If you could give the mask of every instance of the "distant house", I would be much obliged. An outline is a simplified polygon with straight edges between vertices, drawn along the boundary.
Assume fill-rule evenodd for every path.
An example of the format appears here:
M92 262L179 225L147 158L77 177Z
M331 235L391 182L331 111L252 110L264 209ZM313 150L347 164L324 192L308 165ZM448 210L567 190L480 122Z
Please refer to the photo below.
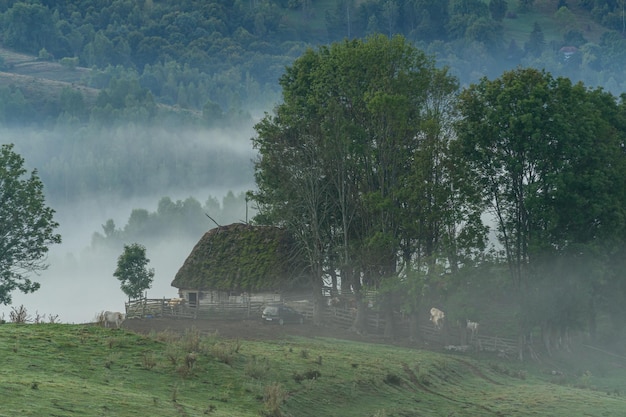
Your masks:
M305 271L303 259L296 253L292 238L286 230L277 227L265 226L255 226L239 223L210 229L195 246L170 285L178 289L180 297L191 307L221 303L272 302L281 301L284 293L306 290L308 282Z
M559 49L559 54L561 57L563 61L567 61L574 55L578 52L578 48L574 46L563 46L563 47Z

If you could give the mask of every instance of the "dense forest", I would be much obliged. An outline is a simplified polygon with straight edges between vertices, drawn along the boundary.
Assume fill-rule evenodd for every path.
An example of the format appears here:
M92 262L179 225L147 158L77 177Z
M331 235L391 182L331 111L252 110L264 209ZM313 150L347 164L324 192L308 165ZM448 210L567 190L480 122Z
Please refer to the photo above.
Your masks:
M66 202L91 193L113 192L129 195L155 192L168 187L191 188L208 183L240 190L251 176L251 152L244 155L215 146L215 142L235 144L239 150L249 147L250 134L245 132L263 112L271 110L280 100L279 78L287 65L311 47L346 38L358 38L376 33L400 34L435 59L438 66L447 66L463 85L499 76L503 70L519 66L540 68L620 94L626 87L622 72L626 62L623 10L617 1L391 0L345 1L239 1L99 0L58 3L44 0L0 1L0 41L7 50L32 55L40 65L57 64L65 69L64 77L73 79L59 91L36 91L10 77L0 77L0 127L9 129L29 127L47 132L16 144L19 151L27 147L43 151L36 164L55 201ZM0 68L7 73L19 73L22 68L6 58L0 60Z
M359 38L376 33L403 35L427 53L435 55L439 65L448 65L463 84L475 81L481 76L496 77L505 69L520 65L544 68L553 73L607 88L615 94L624 87L620 71L625 65L624 12L618 1L496 0L385 0L323 2L319 1L155 1L101 0L62 3L43 1L4 1L0 4L2 45L14 50L37 55L40 59L61 62L69 68L79 66L94 69L84 80L89 86L117 90L121 79L130 84L125 98L114 91L100 95L91 116L101 120L120 107L145 108L144 118L155 117L154 102L200 111L212 121L231 112L267 109L279 98L278 79L288 65L308 47L348 38ZM86 117L85 110L66 103L80 98L65 97L65 104L60 110L76 117ZM139 114L130 114L129 118L134 121Z

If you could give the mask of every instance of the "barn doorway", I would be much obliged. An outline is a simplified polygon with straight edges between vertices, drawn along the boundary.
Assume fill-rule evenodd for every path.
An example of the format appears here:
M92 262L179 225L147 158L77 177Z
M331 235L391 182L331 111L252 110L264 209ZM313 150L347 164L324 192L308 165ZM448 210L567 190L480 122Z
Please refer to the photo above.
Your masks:
M195 292L189 292L188 295L188 302L190 307L195 308L197 305L197 293Z

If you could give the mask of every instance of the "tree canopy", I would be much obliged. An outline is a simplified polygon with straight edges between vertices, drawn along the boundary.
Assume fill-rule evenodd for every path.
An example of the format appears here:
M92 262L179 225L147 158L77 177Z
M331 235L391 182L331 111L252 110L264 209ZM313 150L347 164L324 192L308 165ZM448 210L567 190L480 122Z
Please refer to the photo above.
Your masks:
M523 331L527 332L535 325L551 327L559 330L583 327L597 311L591 306L600 304L602 288L614 279L612 257L623 248L626 211L624 141L626 137L623 108L613 96L599 89L594 90L535 69L519 69L505 73L495 81L485 79L462 92L459 98L460 119L457 124L458 144L463 150L461 159L466 165L466 172L483 191L484 202L496 226L498 240L503 249L520 305Z
M8 305L11 301L11 294L15 289L27 293L34 292L40 287L39 283L31 280L28 275L48 268L45 259L50 245L61 242L61 236L53 232L59 225L54 220L54 210L46 205L43 190L43 184L34 169L29 176L24 166L25 161L19 154L15 153L11 144L5 144L0 146L0 303Z
M435 262L438 256L446 257L444 246L456 242L457 225L470 223L459 209L455 215L444 207L451 207L451 173L446 165L444 151L448 147L450 100L457 87L456 80L435 67L433 60L398 36L390 38L380 35L361 40L346 41L308 51L290 67L280 81L285 102L277 107L274 115L267 115L256 127L258 135L253 141L260 154L255 169L259 191L253 195L261 211L256 221L282 225L291 230L309 261L314 280L313 288L321 289L323 274L340 272L342 285L359 293L362 285L378 289L405 267L426 268L413 262L419 258ZM429 199L418 200L414 193L429 194Z
M143 292L151 287L154 275L154 269L148 268L147 266L150 260L146 256L146 250L144 246L137 243L128 245L124 245L124 250L118 259L117 267L113 275L121 282L121 290L130 298L140 298L143 294Z

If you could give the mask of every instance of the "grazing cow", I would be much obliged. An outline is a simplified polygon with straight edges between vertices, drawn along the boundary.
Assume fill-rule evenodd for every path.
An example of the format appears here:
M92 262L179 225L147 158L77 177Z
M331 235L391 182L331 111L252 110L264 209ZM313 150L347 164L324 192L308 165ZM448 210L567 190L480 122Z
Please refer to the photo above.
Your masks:
M125 314L118 312L105 311L103 314L104 323L105 327L109 328L109 325L115 325L115 328L119 329L120 325L121 325L125 318Z
M472 340L478 332L479 324L478 322L474 322L469 320L466 320L466 327L471 333L471 334Z
M169 307L173 308L184 303L186 299L182 298L171 298L173 299L169 299L168 304Z
M185 299L183 298L171 298L167 303L170 309L171 313L172 314L173 314L177 311L178 307L183 305L185 303Z
M445 313L437 308L433 307L430 311L430 321L434 324L435 328L439 330L442 328L444 319L445 317Z

